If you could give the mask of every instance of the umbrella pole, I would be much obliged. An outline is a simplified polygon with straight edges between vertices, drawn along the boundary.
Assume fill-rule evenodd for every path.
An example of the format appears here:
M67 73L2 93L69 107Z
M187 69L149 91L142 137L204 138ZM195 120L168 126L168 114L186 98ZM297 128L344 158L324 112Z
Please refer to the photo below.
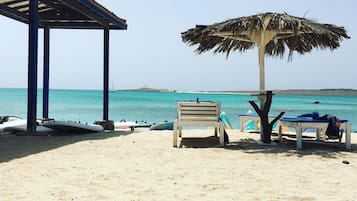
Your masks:
M260 109L263 110L264 108L266 98L264 94L265 94L265 75L264 68L265 70L264 61L264 57L265 45L260 45L259 48L259 57L260 81L260 94L258 97L260 104ZM262 121L260 121L260 139L262 143L264 140L264 136L263 125Z
M260 91L262 94L265 90L265 76L264 67L265 69L264 64L264 52L265 46L259 46L259 61L260 73L259 71L260 75Z

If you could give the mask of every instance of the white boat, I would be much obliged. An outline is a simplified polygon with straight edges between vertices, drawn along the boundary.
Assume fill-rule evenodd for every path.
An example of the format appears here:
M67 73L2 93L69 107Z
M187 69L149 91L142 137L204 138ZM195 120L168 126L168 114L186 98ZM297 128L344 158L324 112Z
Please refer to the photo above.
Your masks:
M319 104L321 102L317 100L313 100L312 103L315 104Z
M80 134L98 132L102 132L105 130L104 129L101 125L91 124L85 124L73 121L63 121L49 120L51 121L46 121L40 124L42 126L53 129L56 132L66 134Z

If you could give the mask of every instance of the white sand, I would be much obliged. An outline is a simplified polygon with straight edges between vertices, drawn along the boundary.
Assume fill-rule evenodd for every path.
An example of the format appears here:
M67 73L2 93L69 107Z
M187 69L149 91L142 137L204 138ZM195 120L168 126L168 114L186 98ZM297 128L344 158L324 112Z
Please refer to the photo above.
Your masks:
M241 133L235 130L229 132L231 143L224 148L217 147L218 139L209 136L211 130L196 130L184 131L182 144L184 148L172 148L172 131L157 131L139 130L134 133L125 135L121 133L81 135L73 136L40 137L28 136L0 136L0 201L25 200L147 200L357 200L357 134L352 134L352 151L348 152L343 150L344 146L320 145L309 143L303 143L303 151L295 151L295 141L287 140L276 146L259 146L256 142L259 138L258 134ZM344 160L348 160L350 164L343 164ZM195 136L201 136L201 138L189 138Z

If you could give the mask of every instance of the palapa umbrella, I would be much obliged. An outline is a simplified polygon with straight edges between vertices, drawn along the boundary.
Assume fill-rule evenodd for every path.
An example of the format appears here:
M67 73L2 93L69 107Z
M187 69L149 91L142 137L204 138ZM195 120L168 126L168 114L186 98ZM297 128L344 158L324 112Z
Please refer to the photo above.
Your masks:
M264 55L283 57L286 48L290 49L288 60L291 60L294 51L303 54L309 52L314 48L326 49L327 48L333 50L339 47L342 40L350 38L344 28L329 24L321 24L308 19L292 16L285 13L262 13L260 14L227 20L223 22L210 25L198 25L194 28L190 29L180 34L184 42L190 45L199 45L196 50L199 54L214 49L214 53L225 53L228 57L231 51L244 51L258 46L259 50L260 84L260 94L267 94L267 99L271 98L271 93L265 93L264 63ZM270 143L271 127L272 124L268 122L268 114L270 107L271 100L265 102L265 97L260 95L260 110L254 102L250 102L261 118L262 128L263 128L261 140L266 143Z

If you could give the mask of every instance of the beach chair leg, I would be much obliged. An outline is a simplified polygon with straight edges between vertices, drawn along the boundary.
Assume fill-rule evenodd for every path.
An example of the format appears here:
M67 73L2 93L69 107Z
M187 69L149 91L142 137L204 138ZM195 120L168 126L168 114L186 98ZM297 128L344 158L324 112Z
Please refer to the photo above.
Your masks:
M343 133L346 131L343 129L341 129L338 134L339 142L340 144L341 142L343 137Z
M324 141L326 140L326 129L322 128L320 128L320 132L321 140Z
M260 130L258 126L259 126L260 122L261 121L257 120L255 121L254 122L254 130L256 131Z
M282 140L282 127L280 124L278 127L278 135L279 141L281 144Z
M244 125L242 117L240 120L240 132L243 132L244 130Z
M351 125L352 124L348 123L347 128L345 130L346 134L345 132L345 137L346 149L347 151L351 149Z
M177 147L177 125L175 121L174 125L173 140L173 147Z
M224 142L224 129L222 125L217 128L218 130L219 128L219 140L220 146L224 147L225 143Z
M297 150L301 150L302 148L302 128L298 126L296 129L296 148Z
M320 133L320 129L318 128L316 128L316 141L320 141L320 136L321 138Z
M179 129L179 136L181 139L182 135L182 127L177 128Z

